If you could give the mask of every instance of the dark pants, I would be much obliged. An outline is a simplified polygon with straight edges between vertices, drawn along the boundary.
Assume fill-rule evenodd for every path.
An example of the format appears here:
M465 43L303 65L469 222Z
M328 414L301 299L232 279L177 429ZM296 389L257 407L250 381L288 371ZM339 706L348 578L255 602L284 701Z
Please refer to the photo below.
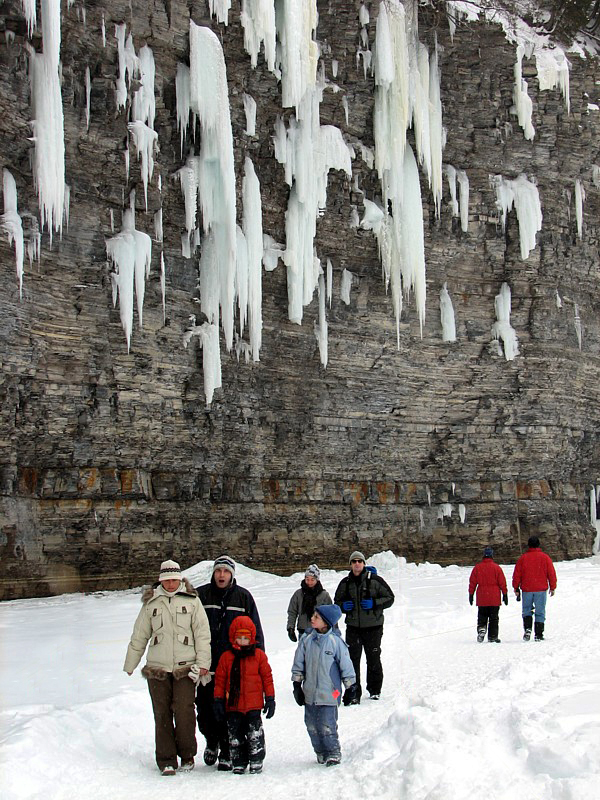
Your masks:
M324 760L331 756L340 757L341 751L337 728L338 706L318 705L307 705L305 707L305 724L315 753Z
M227 724L225 720L220 722L216 720L213 709L214 691L214 680L212 680L206 685L199 684L196 696L196 705L198 725L199 730L205 738L207 747L219 751L221 760L229 760L229 742Z
M478 609L477 626L478 630L482 629L485 631L487 628L488 639L494 639L498 637L499 625L499 606L479 606Z
M261 712L257 710L244 713L238 712L227 712L226 721L229 734L229 744L232 764L233 768L238 767L245 767L253 764L262 765L266 754L264 732L261 717Z
M148 679L148 686L152 702L155 724L155 751L156 763L161 770L166 766L178 767L178 755L182 761L193 759L197 752L194 705L195 685L187 676L176 681L170 672L164 680Z
M360 696L362 693L360 677L360 664L363 648L366 656L366 689L371 694L381 694L383 671L381 663L381 641L383 633L383 626L377 626L366 628L360 628L352 626L346 626L346 641L354 668Z

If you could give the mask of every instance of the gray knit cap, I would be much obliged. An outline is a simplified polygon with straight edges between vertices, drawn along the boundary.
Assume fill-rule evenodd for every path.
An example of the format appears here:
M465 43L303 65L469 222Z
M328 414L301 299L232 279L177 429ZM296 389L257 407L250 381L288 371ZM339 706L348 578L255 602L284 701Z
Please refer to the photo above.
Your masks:
M229 570L233 578L235 576L235 571L236 567L235 562L233 559L226 555L222 555L215 560L213 566L213 575L216 569L224 569Z
M320 574L321 574L320 570L316 564L312 564L308 566L305 572L305 577L313 576L317 581L320 579Z
M363 553L359 551L355 551L350 555L349 562L350 563L354 560L360 560L364 563L366 563L366 559Z

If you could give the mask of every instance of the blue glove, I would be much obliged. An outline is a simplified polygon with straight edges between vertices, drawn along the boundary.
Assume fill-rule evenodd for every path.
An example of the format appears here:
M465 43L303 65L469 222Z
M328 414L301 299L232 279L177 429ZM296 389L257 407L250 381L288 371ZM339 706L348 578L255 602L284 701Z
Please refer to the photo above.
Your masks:
M225 719L225 700L222 698L215 698L213 701L213 711L215 719L219 722L223 722Z
M347 600L342 603L342 610L346 612L351 612L354 608L354 602L351 600Z
M360 602L361 608L364 610L372 610L374 605L374 602L372 598L363 598Z
M372 566L366 566L365 569L365 571L370 572L374 575L377 575L377 571L376 567Z
M276 703L274 697L266 697L265 699L263 712L268 720L272 718L275 712Z

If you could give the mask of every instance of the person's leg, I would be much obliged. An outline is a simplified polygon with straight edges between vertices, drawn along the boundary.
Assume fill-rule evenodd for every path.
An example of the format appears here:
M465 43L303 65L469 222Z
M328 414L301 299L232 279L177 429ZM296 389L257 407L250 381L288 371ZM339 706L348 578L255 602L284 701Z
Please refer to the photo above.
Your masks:
M177 750L173 720L172 704L173 696L173 676L168 672L164 680L148 678L148 687L152 702L155 724L155 754L156 762L160 770L170 766L176 769L178 765Z
M262 723L260 711L252 711L247 713L247 738L249 767L251 773L257 773L261 771L266 753L264 731Z
M206 685L199 684L197 688L196 697L196 705L198 725L199 730L206 740L206 747L204 755L205 763L210 766L216 762L218 754L219 740L219 726L214 716L213 706L214 694L214 681L212 680Z
M487 607L488 611L488 641L493 642L499 641L498 637L499 623L499 607L495 606Z
M347 626L346 631L346 643L348 647L351 660L353 664L356 676L356 682L358 687L357 702L360 702L362 691L360 677L360 664L363 647L361 636L361 631L357 627L351 626Z
M534 632L536 641L540 641L544 639L545 618L545 614L547 595L546 591L535 593L535 615Z
M477 641L482 642L485 637L487 626L487 615L485 607L479 606L477 616Z
M175 723L175 737L178 754L182 762L192 762L197 752L197 745L195 733L196 722L195 713L195 685L187 676L173 681L173 700L172 704Z
M306 704L304 707L304 717L306 728L319 763L325 763L325 756L324 745L321 739L319 724L319 706Z
M338 733L337 719L338 719L338 706L319 706L319 727L321 739L324 749L325 763L328 767L340 763L341 759L341 750Z
M377 627L367 628L362 631L362 638L366 659L366 686L367 690L371 696L379 696L381 692L383 679L383 670L381 662L381 642L383 634L383 626L375 626Z
M522 592L522 611L524 631L524 640L529 641L533 624L533 615L534 593L530 592Z
M244 772L248 764L247 731L247 721L245 713L235 712L228 712L226 717L229 739L229 752L232 766L234 772Z

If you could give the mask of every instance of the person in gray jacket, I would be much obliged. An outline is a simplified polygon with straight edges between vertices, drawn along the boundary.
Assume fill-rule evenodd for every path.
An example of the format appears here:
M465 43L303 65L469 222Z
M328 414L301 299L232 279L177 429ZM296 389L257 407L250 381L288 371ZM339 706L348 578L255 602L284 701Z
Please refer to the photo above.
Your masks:
M328 592L324 590L320 580L320 570L316 564L311 564L306 570L304 579L301 581L300 588L295 591L290 600L288 608L287 629L288 635L291 641L296 642L297 638L295 630L297 626L298 636L300 636L305 632L312 630L311 623L311 618L316 606L332 604L332 600Z
M207 616L195 590L182 575L179 564L169 559L161 564L158 587L147 587L142 596L142 606L135 623L124 665L124 671L131 676L148 647L146 664L141 673L147 680L152 703L155 722L155 752L156 762L163 775L174 775L178 767L178 755L181 759L181 770L193 770L197 747L195 735L195 695L197 683L207 679L211 662L210 631Z
M345 687L343 699L345 705L350 704L356 693L355 673L347 648L336 625L342 614L338 605L329 604L317 606L311 618L311 632L301 637L296 651L292 668L293 692L297 704L305 707L305 724L319 763L330 767L341 762L341 751L337 728L338 708L342 695L342 688Z
M358 690L354 703L360 703L362 692L360 681L360 664L363 648L365 652L367 668L366 673L366 687L372 700L379 699L382 687L383 673L381 662L381 642L383 634L384 610L392 606L395 598L391 589L384 579L378 576L375 568L366 566L365 557L359 550L350 555L350 572L339 584L335 593L334 602L345 612L346 632L346 640L356 674Z

